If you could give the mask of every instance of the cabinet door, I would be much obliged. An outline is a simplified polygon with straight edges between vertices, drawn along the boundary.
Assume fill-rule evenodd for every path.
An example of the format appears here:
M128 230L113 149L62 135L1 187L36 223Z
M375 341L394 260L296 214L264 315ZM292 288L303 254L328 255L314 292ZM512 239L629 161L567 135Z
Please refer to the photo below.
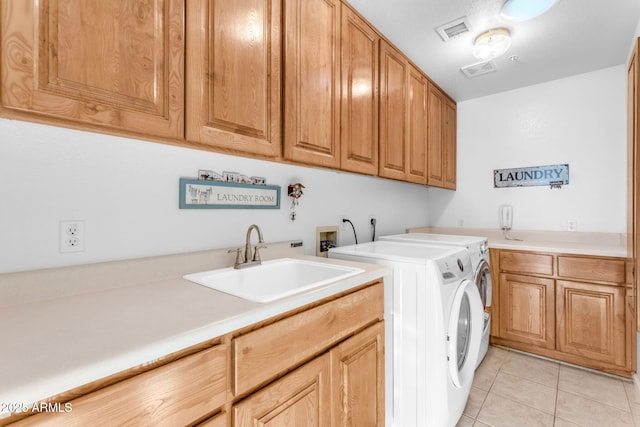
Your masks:
M457 156L457 124L456 119L457 111L456 104L445 97L444 107L443 142L443 184L444 188L452 189L456 190Z
M184 136L184 0L161 0L141 3L118 0L79 2L74 0L41 1L29 0L7 0L2 2L2 103L5 107L85 124L176 138Z
M272 157L281 156L281 66L280 15L281 9L279 0L190 0L187 5L188 33L187 43L189 52L187 68L187 139L216 147Z
M557 280L556 285L556 309L558 320L557 343L560 351L588 358L592 360L625 366L625 288L621 286L612 286Z
M377 174L378 166L378 71L379 67L378 54L379 36L371 27L347 6L342 4L342 30L341 61L342 71L341 82L342 86L341 91L341 169L349 171L373 175Z
M380 46L380 105L379 176L393 179L406 180L406 161L407 131L408 127L406 110L408 92L407 87L408 61L402 54L386 42L381 41Z
M408 133L407 156L406 161L408 166L407 175L407 180L414 183L427 184L427 159L426 155L427 147L427 136L428 132L427 121L428 81L420 71L414 67L410 65L408 87L409 91L408 108Z
M428 147L427 151L428 167L428 175L427 184L431 186L444 187L443 161L443 106L445 101L443 93L433 85L429 83L428 104Z
M285 24L284 71L285 75L284 92L284 154L287 159L303 163L336 168L340 166L340 52L340 2L336 0L293 0L285 2L284 13Z
M332 377L334 419L333 426L372 426L384 426L384 322L380 322L375 325L347 340L331 351Z
M554 280L534 277L501 273L500 278L500 311L499 315L500 327L500 334L502 338L550 349L555 349L555 316L554 293Z
M321 427L330 425L331 419L330 359L328 353L313 360L241 401L233 406L233 425L239 427L252 427L256 426L273 427L294 427L298 426Z

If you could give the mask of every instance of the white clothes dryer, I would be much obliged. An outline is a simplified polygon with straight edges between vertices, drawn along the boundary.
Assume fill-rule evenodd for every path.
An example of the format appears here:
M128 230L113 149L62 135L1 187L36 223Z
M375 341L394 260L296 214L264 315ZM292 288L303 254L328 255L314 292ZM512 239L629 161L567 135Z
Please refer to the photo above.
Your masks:
M394 397L385 410L391 414L392 425L398 427L421 427L425 426L454 427L461 417L468 398L475 370L482 334L483 310L479 293L473 281L473 273L468 251L463 248L435 246L384 241L378 241L330 249L328 257L390 266L392 271L391 278L384 286L391 286L391 303L386 305L385 352L386 363L392 367L387 371L386 392Z
M459 235L453 235L429 233L407 233L403 234L380 236L378 240L404 242L426 244L431 245L464 247L468 250L471 260L474 273L474 280L478 288L483 305L485 308L482 339L477 362L478 367L488 352L491 324L491 319L490 310L492 299L492 282L490 268L490 259L488 247L488 240L486 237Z

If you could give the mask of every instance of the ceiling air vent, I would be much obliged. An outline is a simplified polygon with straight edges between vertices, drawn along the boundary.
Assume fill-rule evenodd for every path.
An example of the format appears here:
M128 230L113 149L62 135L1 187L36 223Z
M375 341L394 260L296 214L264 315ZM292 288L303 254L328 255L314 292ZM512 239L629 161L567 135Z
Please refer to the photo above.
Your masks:
M489 60L466 66L461 68L461 70L468 78L472 78L489 73L493 72L498 70L496 65L493 60Z
M444 25L437 28L436 27L436 31L445 42L456 37L466 33L470 31L470 26L467 17L462 17Z

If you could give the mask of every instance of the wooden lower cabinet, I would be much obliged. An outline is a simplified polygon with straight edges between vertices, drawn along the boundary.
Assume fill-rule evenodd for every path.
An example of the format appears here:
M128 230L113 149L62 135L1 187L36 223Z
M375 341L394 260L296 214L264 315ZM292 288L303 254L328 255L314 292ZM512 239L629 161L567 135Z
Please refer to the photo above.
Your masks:
M384 426L384 346L383 321L373 326L345 341L333 349L247 397L233 406L233 425L239 427L266 426L337 426Z
M378 426L384 426L384 323L380 322L375 325L347 340L331 351L331 360L333 403L333 426L339 427Z
M204 350L114 384L84 395L70 401L69 411L53 412L42 412L19 421L11 426L70 426L133 425L174 426L191 424L224 405L227 398L227 365L228 345L219 345Z
M265 426L292 427L299 426L320 427L330 425L331 410L330 367L329 353L317 358L238 403L233 406L233 425L239 427Z
M556 285L556 310L558 314L558 323L557 348L562 352L624 367L625 361L625 287L557 280Z
M198 423L198 427L227 427L228 421L228 417L227 413L223 412L223 413L218 414L199 424Z
M549 279L501 273L500 278L500 332L502 337L515 341L551 349L555 348L555 328L554 281Z
M383 283L377 280L348 293L327 299L228 334L215 340L167 357L167 361L152 369L138 368L70 391L53 399L52 404L71 405L71 411L41 413L29 416L22 414L0 419L0 425L24 426L115 425L147 425L160 426L197 425L212 427L249 426L384 426L384 332Z
M498 275L499 280L494 280L494 302L493 321L500 326L492 330L491 343L506 346L619 375L630 377L636 370L635 295L632 260L624 258L587 256L492 249L491 260L499 265L492 265L492 273Z

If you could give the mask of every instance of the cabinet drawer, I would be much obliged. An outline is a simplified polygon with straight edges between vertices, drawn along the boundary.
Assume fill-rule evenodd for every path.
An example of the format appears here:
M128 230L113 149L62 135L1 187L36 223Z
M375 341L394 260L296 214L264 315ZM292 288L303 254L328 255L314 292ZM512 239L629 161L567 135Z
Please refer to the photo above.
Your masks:
M232 343L234 367L233 384L235 394L241 394L271 379L308 359L383 316L383 284L379 283L319 306L284 319L236 338Z
M558 275L562 277L573 278L594 281L603 281L617 283L625 283L625 261L618 259L590 258L582 257L558 256Z
M65 413L43 413L29 417L13 425L17 426L50 426L127 425L173 426L190 424L223 405L226 400L227 372L227 345L220 345L186 357L104 388L71 401L72 411Z
M509 251L500 251L499 266L501 271L540 274L549 275L553 274L553 255L528 253Z

